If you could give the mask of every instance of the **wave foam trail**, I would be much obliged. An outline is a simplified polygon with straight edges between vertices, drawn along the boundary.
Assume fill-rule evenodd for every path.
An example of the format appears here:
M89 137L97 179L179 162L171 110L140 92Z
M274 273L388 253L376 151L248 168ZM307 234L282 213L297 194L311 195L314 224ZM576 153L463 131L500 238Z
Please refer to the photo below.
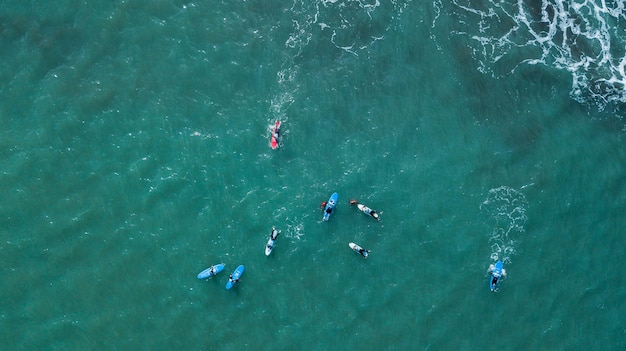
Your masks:
M288 237L293 238L298 240L302 240L302 236L303 238L305 234L304 218L297 219L293 219L287 218L286 221L286 233Z
M287 47L297 49L299 54L304 47L312 40L322 37L330 37L330 42L337 48L358 56L357 51L365 49L378 40L382 39L386 33L392 28L396 19L411 0L403 1L394 0L382 3L378 0L321 0L315 1L295 0L291 9L295 17L292 21L294 26L292 34L285 43ZM320 32L328 32L330 35L321 35Z
M322 45L330 45L344 52L357 56L362 51L370 48L372 44L379 40L383 40L386 33L394 27L394 23L411 0L394 0L382 3L378 0L293 0L288 12L292 15L291 22L292 28L288 37L285 41L285 58L277 78L281 91L272 99L270 113L279 117L284 117L288 108L294 101L299 85L297 77L299 67L295 59L305 56L305 49L310 46L312 42Z
M473 57L479 64L478 70L496 77L512 73L520 64L539 64L570 72L572 76L571 97L581 103L595 105L601 111L611 104L622 104L626 102L626 43L625 26L626 14L624 1L603 1L585 0L581 1L555 0L490 0L478 3L470 0L452 0L449 4L440 0L435 0L434 5L438 14L448 14L453 17L452 24L460 26L453 33L469 37Z
M492 229L489 239L492 249L491 257L493 261L500 260L506 263L510 263L512 255L515 254L516 240L518 236L525 232L525 226L527 219L526 211L527 203L525 196L520 192L509 187L503 186L489 190L486 198L480 206L481 211L489 218L489 224Z

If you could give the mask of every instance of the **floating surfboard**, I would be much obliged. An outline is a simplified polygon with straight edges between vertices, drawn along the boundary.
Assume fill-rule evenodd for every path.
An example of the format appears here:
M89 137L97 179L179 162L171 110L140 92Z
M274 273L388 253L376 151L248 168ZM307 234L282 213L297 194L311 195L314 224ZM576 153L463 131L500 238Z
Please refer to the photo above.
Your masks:
M328 220L333 212L338 200L338 193L334 192L331 196L327 202L324 208L323 222L324 221L328 221Z
M369 254L370 250L367 250L356 244L352 242L350 242L349 245L350 248L355 252L359 254L365 258L367 258Z
M228 281L226 284L226 289L230 289L238 282L244 271L244 265L239 265L236 269L230 276Z
M225 268L225 264L216 264L204 270L197 275L198 280L199 279L205 279L214 276Z

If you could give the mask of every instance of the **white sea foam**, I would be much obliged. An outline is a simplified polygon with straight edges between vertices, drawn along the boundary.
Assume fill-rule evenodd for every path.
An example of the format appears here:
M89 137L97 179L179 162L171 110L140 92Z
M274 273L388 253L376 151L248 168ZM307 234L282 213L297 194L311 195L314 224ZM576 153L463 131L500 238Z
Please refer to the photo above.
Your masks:
M271 100L270 113L270 120L278 119L285 120L289 106L294 103L297 90L299 89L298 77L299 67L295 60L303 55L304 50L313 42L328 45L344 52L358 57L360 53L366 51L376 42L384 39L387 32L394 27L394 23L411 0L400 1L393 0L389 3L382 4L377 0L372 1L356 0L294 0L289 10L292 16L291 23L292 29L284 44L287 50L281 70L277 73L278 91Z
M525 232L525 226L527 219L526 211L527 203L525 196L521 192L506 186L500 186L500 187L489 190L487 197L480 206L481 211L487 216L491 230L489 233L489 241L491 245L491 260L501 260L506 263L511 263L511 258L516 252L516 243L520 235Z
M456 27L455 34L469 37L471 51L480 71L498 77L509 74L521 65L542 65L569 72L572 77L571 97L581 103L595 105L601 111L611 104L621 104L626 102L626 38L623 26L626 14L624 1L611 2L587 0L575 2L563 0L510 0L506 1L494 0L478 3L468 0L452 0L450 4L437 0L433 3L437 14L433 26L445 15L452 17Z
M373 43L383 37L386 32L393 27L394 20L411 1L392 1L383 5L377 0L372 1L354 0L332 0L304 1L294 0L291 10L294 16L293 22L293 30L285 45L289 48L297 49L297 54L313 40L319 39L324 31L330 31L330 42L337 48L358 56L358 51L366 49Z
M288 237L293 238L299 240L305 235L305 229L304 225L303 218L298 218L294 219L288 218L286 220L286 224L287 228L286 233Z

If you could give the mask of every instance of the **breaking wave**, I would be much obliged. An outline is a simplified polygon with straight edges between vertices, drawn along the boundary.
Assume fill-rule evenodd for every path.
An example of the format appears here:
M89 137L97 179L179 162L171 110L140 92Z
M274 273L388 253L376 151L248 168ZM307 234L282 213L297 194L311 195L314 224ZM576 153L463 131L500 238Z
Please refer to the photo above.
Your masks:
M601 111L610 106L618 108L626 102L626 14L624 1L596 0L507 0L488 0L484 1L458 0L445 1L435 0L434 4L436 16L433 26L445 16L451 16L455 34L467 37L471 51L480 71L498 77L511 73L520 65L541 65L569 72L572 78L571 97L580 103L594 105Z

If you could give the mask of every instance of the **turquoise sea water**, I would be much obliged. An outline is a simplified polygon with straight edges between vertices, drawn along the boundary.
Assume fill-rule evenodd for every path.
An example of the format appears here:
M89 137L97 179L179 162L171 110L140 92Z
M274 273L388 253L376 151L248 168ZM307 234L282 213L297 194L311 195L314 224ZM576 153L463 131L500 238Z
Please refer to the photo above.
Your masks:
M2 201L0 205L0 350L340 350L359 348L376 350L623 350L626 346L626 281L622 272L626 209L623 70L624 6L552 1L421 2L413 1L246 1L192 2L160 1L0 1L0 147ZM497 293L489 292L487 267L499 258L508 272ZM319 204L336 191L340 201L330 221L323 223ZM284 122L281 149L269 149L269 128L277 118ZM373 221L348 204L353 198L381 212L381 222ZM197 272L222 261L227 269L208 281L196 280ZM262 254L272 225L283 231L270 258ZM226 291L227 276L241 263L247 268L238 286ZM348 249L353 241L372 251L366 261Z

